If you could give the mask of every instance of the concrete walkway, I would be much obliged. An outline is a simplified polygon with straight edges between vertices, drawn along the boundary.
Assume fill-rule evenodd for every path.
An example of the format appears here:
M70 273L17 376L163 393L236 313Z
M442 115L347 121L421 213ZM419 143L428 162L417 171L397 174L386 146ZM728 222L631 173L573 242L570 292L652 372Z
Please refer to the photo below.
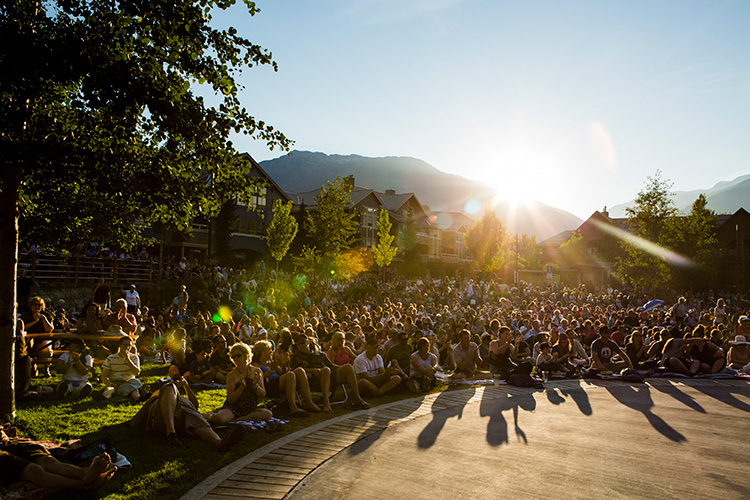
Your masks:
M692 379L649 379L647 384L630 385L619 382L568 380L547 383L544 391L507 386L470 388L401 401L332 419L277 440L222 469L188 492L183 500L234 498L290 499L355 498L359 500L391 498L589 498L673 498L681 500L713 497L744 499L750 497L750 476L746 473L750 457L750 385L745 381Z

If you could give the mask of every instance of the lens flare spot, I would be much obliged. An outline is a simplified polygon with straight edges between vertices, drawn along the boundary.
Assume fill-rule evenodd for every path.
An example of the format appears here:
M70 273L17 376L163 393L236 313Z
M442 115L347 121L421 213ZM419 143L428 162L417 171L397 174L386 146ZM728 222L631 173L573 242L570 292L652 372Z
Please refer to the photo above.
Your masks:
M477 200L471 200L466 203L464 207L464 211L468 214L475 214L480 212L482 208L482 207L481 203Z
M219 317L224 321L229 321L232 317L232 310L227 306L220 306L218 313Z

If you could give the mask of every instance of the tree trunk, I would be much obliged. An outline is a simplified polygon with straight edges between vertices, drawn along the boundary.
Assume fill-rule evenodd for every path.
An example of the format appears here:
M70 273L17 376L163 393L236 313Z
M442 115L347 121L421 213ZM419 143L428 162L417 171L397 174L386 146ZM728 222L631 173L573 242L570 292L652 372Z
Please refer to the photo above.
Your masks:
M0 193L0 416L15 418L14 366L16 323L16 273L18 257L18 200L22 166L9 167L3 175L2 191Z

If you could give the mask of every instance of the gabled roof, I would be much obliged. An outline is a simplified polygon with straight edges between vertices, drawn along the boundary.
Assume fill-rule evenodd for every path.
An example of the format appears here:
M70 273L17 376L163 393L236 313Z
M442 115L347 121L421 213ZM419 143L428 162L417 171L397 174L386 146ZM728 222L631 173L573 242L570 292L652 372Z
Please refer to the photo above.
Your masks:
M444 231L457 231L463 228L465 230L474 224L475 220L460 212L429 211L428 217L431 224Z
M288 201L292 199L289 196L265 171L252 157L248 152L243 153L239 154L240 157L244 157L250 161L253 168L258 170L261 174L263 178L268 181L271 185L275 187L278 192Z
M565 230L542 241L537 244L537 246L552 247L558 247L568 240L574 232L574 230Z

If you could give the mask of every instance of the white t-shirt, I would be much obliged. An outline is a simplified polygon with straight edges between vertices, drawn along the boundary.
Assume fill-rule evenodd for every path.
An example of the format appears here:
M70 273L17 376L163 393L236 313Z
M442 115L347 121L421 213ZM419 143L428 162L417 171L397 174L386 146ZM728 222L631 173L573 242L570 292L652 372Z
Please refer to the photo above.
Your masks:
M71 365L62 377L62 381L70 381L87 382L88 380L87 374L81 374L78 370L75 365ZM90 369L93 365L93 361L91 355L86 355L81 358L83 365ZM59 360L63 363L67 363L69 359L69 352L61 353Z
M380 373L380 369L384 369L384 364L380 354L376 354L373 359L369 359L364 351L354 359L353 365L355 373L358 374L366 373L370 377L376 376Z
M437 357L432 353L428 352L428 356L426 360L421 357L418 352L414 352L411 356L411 360L416 360L418 364L425 368L431 368L435 369L437 366ZM424 375L415 369L413 365L410 365L410 377Z

